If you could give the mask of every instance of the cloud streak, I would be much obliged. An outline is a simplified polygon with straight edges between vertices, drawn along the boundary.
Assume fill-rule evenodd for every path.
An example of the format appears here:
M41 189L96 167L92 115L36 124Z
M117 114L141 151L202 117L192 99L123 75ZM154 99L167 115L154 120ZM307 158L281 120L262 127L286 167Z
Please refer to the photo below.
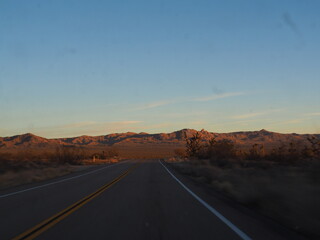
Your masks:
M304 115L306 116L320 116L320 112L316 112L312 113L308 113Z
M193 101L198 102L205 102L219 99L231 97L238 96L246 94L242 92L230 92L228 93L217 94L210 96L209 96L198 98L193 99Z
M243 95L246 93L240 92L227 92L229 93L224 93L212 95L210 96L202 97L191 99L187 98L181 99L171 99L158 101L144 104L132 109L138 111L142 110L146 110L155 108L163 106L168 105L179 103L194 102L204 102L211 101L219 99L237 96Z
M282 109L276 109L274 110L259 112L244 114L232 116L231 118L234 119L247 119L256 117L266 115L277 112L282 111Z
M61 125L63 126L58 126L58 128L68 129L69 128L73 128L86 127L88 126L97 124L97 122L91 121L87 121L85 122L78 122L69 124Z
M140 106L139 106L133 110L146 110L159 107L162 106L172 104L177 102L178 101L170 100L165 100L161 101L158 101L144 104Z

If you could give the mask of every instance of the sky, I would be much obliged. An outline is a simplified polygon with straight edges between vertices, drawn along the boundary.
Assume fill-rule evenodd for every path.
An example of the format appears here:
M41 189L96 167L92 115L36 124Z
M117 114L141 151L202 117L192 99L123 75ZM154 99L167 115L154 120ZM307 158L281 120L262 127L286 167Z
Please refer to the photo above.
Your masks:
M215 1L211 0L183 0L146 1L114 0L105 1L91 0L1 0L0 5L0 136L10 136L29 132L48 138L88 135L103 135L116 132L170 132L184 128L203 129L214 132L250 131L263 129L285 133L320 133L320 1L316 0L240 0Z

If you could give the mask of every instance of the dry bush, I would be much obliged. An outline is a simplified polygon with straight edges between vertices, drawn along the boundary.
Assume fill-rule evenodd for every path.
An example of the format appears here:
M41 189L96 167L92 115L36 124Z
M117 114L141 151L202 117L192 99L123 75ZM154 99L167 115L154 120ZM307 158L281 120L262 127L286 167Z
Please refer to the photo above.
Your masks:
M112 148L104 152L103 153L104 159L115 158L119 157L119 152L116 148Z
M311 153L312 157L319 159L320 159L320 139L313 136L313 137L308 138L308 140L311 146Z
M260 144L253 144L251 148L249 150L249 154L248 152L246 158L249 159L260 159L266 156L265 155L264 145Z
M302 161L311 160L311 159L315 161L320 160L320 156L318 146L320 146L320 142L315 138L312 139L313 143L308 145L304 145L300 142L296 141L292 141L287 144L282 143L272 149L271 151L267 152L264 150L264 146L261 144L254 144L244 155L246 160L267 160L277 162L283 164L290 165ZM238 159L239 159L239 156L234 156Z
M232 141L227 139L223 139L217 141L213 138L206 142L202 140L200 135L198 132L189 138L185 135L187 157L193 160L193 163L197 163L202 164L202 159L211 159L213 164L228 165L226 160L234 159L241 160L245 159L254 161L259 160L266 160L280 162L283 164L291 164L301 160L311 159L320 160L320 139L313 136L313 137L308 138L309 144L302 145L304 144L302 142L294 141L287 143L282 142L277 146L270 150L266 151L264 144L254 144L248 149L246 151L238 149Z
M199 132L195 132L197 133L195 134L190 138L187 137L186 132L185 134L186 148L186 152L189 157L199 158L198 157L200 152L202 148L202 140L200 135Z
M208 149L210 158L213 160L222 159L231 159L235 157L236 156L236 152L234 143L231 141L226 139L222 139L222 140L217 141Z
M9 153L1 153L0 156L0 174L5 172L12 171L16 172L24 169L33 168L40 168L48 165L48 161L43 161L39 156L35 157L33 156L36 156L32 153L31 155L29 152L22 151L20 151L15 154Z
M9 170L4 173L0 175L0 189L17 186L18 185L23 184L40 181L60 176L65 175L71 172L72 172L72 170L70 166L57 166L55 167L38 168L26 169L21 169L18 172Z
M195 159L211 159L213 163L214 162L221 161L228 159L234 158L237 156L236 151L235 145L232 141L225 139L221 139L223 140L216 141L215 138L210 139L207 143L202 143L201 137L200 136L198 132L195 134L190 138L187 138L187 136L185 136L186 144L186 152L188 157ZM202 161L201 161L197 161L195 162L202 163Z
M57 163L60 164L67 164L65 163L72 164L79 164L88 157L86 151L85 152L84 148L71 146L65 146L61 145L63 146L58 146L52 156L52 161Z

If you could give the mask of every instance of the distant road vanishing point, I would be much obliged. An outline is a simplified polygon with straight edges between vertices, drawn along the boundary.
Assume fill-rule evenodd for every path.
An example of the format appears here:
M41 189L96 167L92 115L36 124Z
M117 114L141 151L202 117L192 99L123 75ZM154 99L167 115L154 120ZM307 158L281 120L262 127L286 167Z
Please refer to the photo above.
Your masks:
M46 239L50 240L77 239L144 239L148 240L155 239L214 239L218 240L249 239L301 239L287 232L276 224L264 221L247 211L225 201L173 171L165 163L158 160L133 160L111 165L94 167L88 170L40 183L22 186L0 192L0 239Z

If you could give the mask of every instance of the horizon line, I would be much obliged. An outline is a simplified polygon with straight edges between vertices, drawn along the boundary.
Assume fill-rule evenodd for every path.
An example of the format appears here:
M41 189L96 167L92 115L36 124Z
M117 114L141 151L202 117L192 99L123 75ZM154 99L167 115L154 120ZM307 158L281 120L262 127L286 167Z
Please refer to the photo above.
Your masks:
M24 133L12 135L10 136L0 136L0 138L7 138L19 136L28 135L34 135L34 136L43 138L48 139L59 139L68 138L89 137L95 137L106 136L114 134L126 134L130 133L137 134L146 134L150 135L157 134L168 134L185 130L193 130L199 132L205 131L210 133L223 134L228 134L246 132L259 132L264 131L272 133L285 134L309 135L320 135L320 133L305 133L285 132L280 132L272 131L264 129L256 130L243 130L227 132L214 132L203 129L199 130L191 128L181 128L183 129L173 131L171 132L159 132L151 133L142 131L140 132L126 131L128 132L115 132L99 135L88 135L86 134L73 136L67 137L43 137L39 135L35 134L31 132Z

